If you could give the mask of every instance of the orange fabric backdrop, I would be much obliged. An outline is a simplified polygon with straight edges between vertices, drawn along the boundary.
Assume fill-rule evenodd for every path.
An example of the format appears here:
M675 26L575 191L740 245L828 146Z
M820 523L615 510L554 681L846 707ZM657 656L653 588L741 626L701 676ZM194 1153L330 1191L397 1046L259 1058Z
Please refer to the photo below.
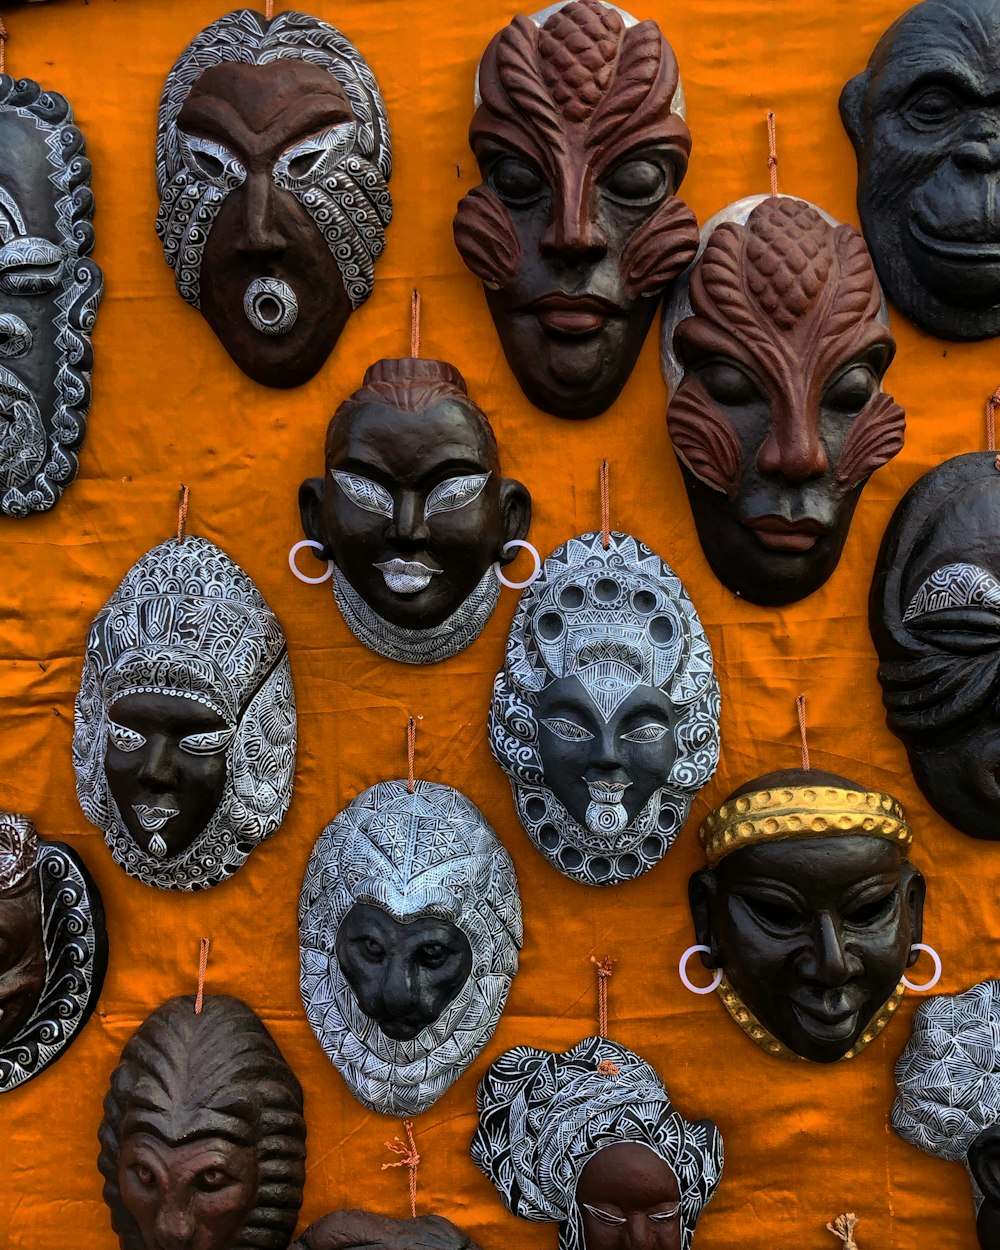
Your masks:
M360 1205L401 1217L408 1211L405 1173L379 1170L399 1124L361 1109L321 1051L304 1017L298 992L297 897L308 854L322 827L365 786L406 772L405 719L418 714L417 775L457 786L483 809L516 860L527 928L521 969L495 1037L475 1065L415 1126L421 1155L418 1209L451 1217L490 1250L512 1243L553 1250L556 1229L514 1221L468 1158L478 1079L491 1059L518 1042L563 1049L596 1028L593 954L619 958L611 989L611 1034L655 1063L681 1111L719 1122L728 1154L722 1185L699 1226L698 1247L833 1247L823 1224L845 1208L859 1212L862 1247L975 1247L969 1186L961 1168L922 1156L888 1129L895 1063L919 997L908 993L896 1021L859 1059L830 1068L771 1060L739 1032L714 997L695 999L678 984L676 958L692 940L686 878L700 863L696 823L739 782L798 760L793 697L807 691L813 763L901 797L917 830L913 856L929 881L925 936L944 958L943 991L954 992L996 972L1000 913L995 884L1000 848L966 839L934 815L913 784L901 745L885 729L865 611L873 559L892 508L910 482L947 456L983 446L983 403L1000 378L997 344L946 345L893 318L899 349L887 383L909 413L906 449L866 489L839 571L817 595L781 611L738 602L712 576L700 551L666 430L655 332L615 408L589 424L564 423L533 410L512 381L480 290L454 250L450 224L457 199L478 180L466 140L475 65L489 38L512 16L511 0L313 0L309 10L339 26L364 52L382 85L394 133L394 216L372 299L352 318L332 359L311 383L293 392L268 391L237 372L201 317L179 299L154 232L153 152L157 103L167 69L190 38L225 10L225 0L64 0L9 12L8 68L69 96L95 168L97 250L107 287L95 334L94 397L79 479L50 515L0 522L0 806L29 813L45 836L67 839L83 856L103 892L111 941L110 971L98 1011L74 1046L45 1074L0 1101L0 1246L98 1250L115 1245L95 1164L102 1099L122 1045L154 1006L195 986L200 935L213 939L207 989L242 996L264 1019L305 1087L309 1142L303 1225L333 1208ZM320 471L326 419L378 356L407 354L410 287L423 293L423 353L454 361L495 424L506 468L534 493L533 540L542 552L599 522L598 461L612 462L612 524L641 536L676 568L695 601L714 647L723 696L722 764L668 858L642 880L602 892L565 881L527 842L485 738L486 707L516 601L509 590L478 643L447 663L420 670L378 659L352 640L325 587L308 588L290 577L285 554L300 534L296 497L301 478ZM88 624L132 562L173 530L178 482L192 487L189 529L220 544L257 582L287 630L299 708L299 755L293 806L281 830L224 886L193 898L145 888L120 871L77 805L70 753L73 707ZM855 160L837 113L837 97L904 0L689 0L674 6L655 0L637 11L659 20L680 58L695 149L683 194L702 221L735 198L767 189L765 111L777 110L781 186L855 223Z

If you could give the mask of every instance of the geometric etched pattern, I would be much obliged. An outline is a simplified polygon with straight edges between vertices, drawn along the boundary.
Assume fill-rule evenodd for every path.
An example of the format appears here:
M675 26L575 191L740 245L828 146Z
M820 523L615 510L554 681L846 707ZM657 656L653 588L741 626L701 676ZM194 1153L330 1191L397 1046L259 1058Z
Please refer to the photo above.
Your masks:
M1000 581L991 573L974 564L955 562L937 569L925 579L907 607L903 616L904 623L927 613L958 607L982 607L1000 612Z

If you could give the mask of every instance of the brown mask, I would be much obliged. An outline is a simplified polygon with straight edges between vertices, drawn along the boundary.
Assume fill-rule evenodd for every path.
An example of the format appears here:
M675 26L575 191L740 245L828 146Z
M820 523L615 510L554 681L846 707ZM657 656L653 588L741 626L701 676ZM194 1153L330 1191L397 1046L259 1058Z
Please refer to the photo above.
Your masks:
M484 181L460 202L454 224L456 243L468 267L485 282L487 301L509 363L525 395L540 408L561 417L586 418L602 413L614 402L631 373L665 285L691 261L697 247L697 223L691 210L675 195L686 171L691 144L674 53L653 20L633 24L600 0L571 0L541 24L519 15L490 42L479 68L477 107L469 137Z
M705 226L705 248L664 314L662 364L671 393L668 426L705 554L716 576L733 592L755 603L778 606L802 599L824 584L839 561L857 501L869 475L899 452L903 443L904 412L879 386L896 348L883 313L882 293L863 239L853 227L833 224L810 204L789 197L755 197L730 206Z
M3 813L0 817L0 1049L6 1047L24 1028L36 1008L45 981L46 965L42 925L41 899L37 866L38 841L33 829L25 818Z
M439 1216L425 1216L407 1220L396 1220L364 1210L342 1210L328 1215L310 1226L289 1250L480 1250L479 1246L451 1222Z

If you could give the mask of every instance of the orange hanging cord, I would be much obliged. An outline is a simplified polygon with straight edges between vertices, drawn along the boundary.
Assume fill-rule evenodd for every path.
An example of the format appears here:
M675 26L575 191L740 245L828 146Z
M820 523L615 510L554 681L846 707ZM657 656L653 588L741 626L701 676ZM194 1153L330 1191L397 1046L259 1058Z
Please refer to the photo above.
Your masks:
M404 1166L408 1169L411 1218L416 1218L417 1172L421 1159L415 1145L412 1120L407 1119L403 1121L406 1138L405 1142L398 1136L391 1141L385 1141L386 1148L401 1157L395 1160L382 1164L382 1170Z

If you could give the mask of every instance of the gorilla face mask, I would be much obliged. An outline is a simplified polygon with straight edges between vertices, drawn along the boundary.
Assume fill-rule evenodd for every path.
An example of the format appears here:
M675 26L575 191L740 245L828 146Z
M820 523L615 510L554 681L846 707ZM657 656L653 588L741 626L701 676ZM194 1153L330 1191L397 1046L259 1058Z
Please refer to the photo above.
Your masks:
M993 0L962 0L962 4L927 0L902 15L881 37L864 72L847 83L839 100L842 117L858 156L858 208L865 236L888 295L918 327L946 339L979 339L1000 334L1000 210L995 189L1000 170L1000 11Z
M878 673L890 728L904 742L916 782L934 809L963 833L986 839L1000 839L1000 719L996 713L1000 674L1000 477L993 452L958 455L931 470L913 485L896 508L883 540L870 593L869 622L880 661Z
M560 417L585 418L600 414L614 402L630 375L665 285L690 261L697 245L697 225L691 210L675 196L687 168L690 142L675 56L654 21L639 22L600 0L573 0L534 18L519 16L491 42L479 67L477 105L469 136L484 182L460 202L454 224L456 243L468 267L481 278L506 358L528 400Z
M390 138L383 101L371 71L357 49L333 27L304 13L284 12L269 21L250 10L238 10L214 22L189 45L168 76L161 103L157 147L157 179L161 203L156 226L182 297L201 310L237 365L254 380L278 388L307 382L325 362L353 310L369 297L392 206L386 184L391 168Z
M863 239L851 226L838 225L805 202L785 196L755 197L731 205L705 226L703 252L679 284L663 318L662 365L671 394L667 423L705 555L719 580L738 595L758 604L783 605L810 595L829 578L839 561L856 505L868 477L902 448L904 413L880 385L896 348L882 309L882 294Z

